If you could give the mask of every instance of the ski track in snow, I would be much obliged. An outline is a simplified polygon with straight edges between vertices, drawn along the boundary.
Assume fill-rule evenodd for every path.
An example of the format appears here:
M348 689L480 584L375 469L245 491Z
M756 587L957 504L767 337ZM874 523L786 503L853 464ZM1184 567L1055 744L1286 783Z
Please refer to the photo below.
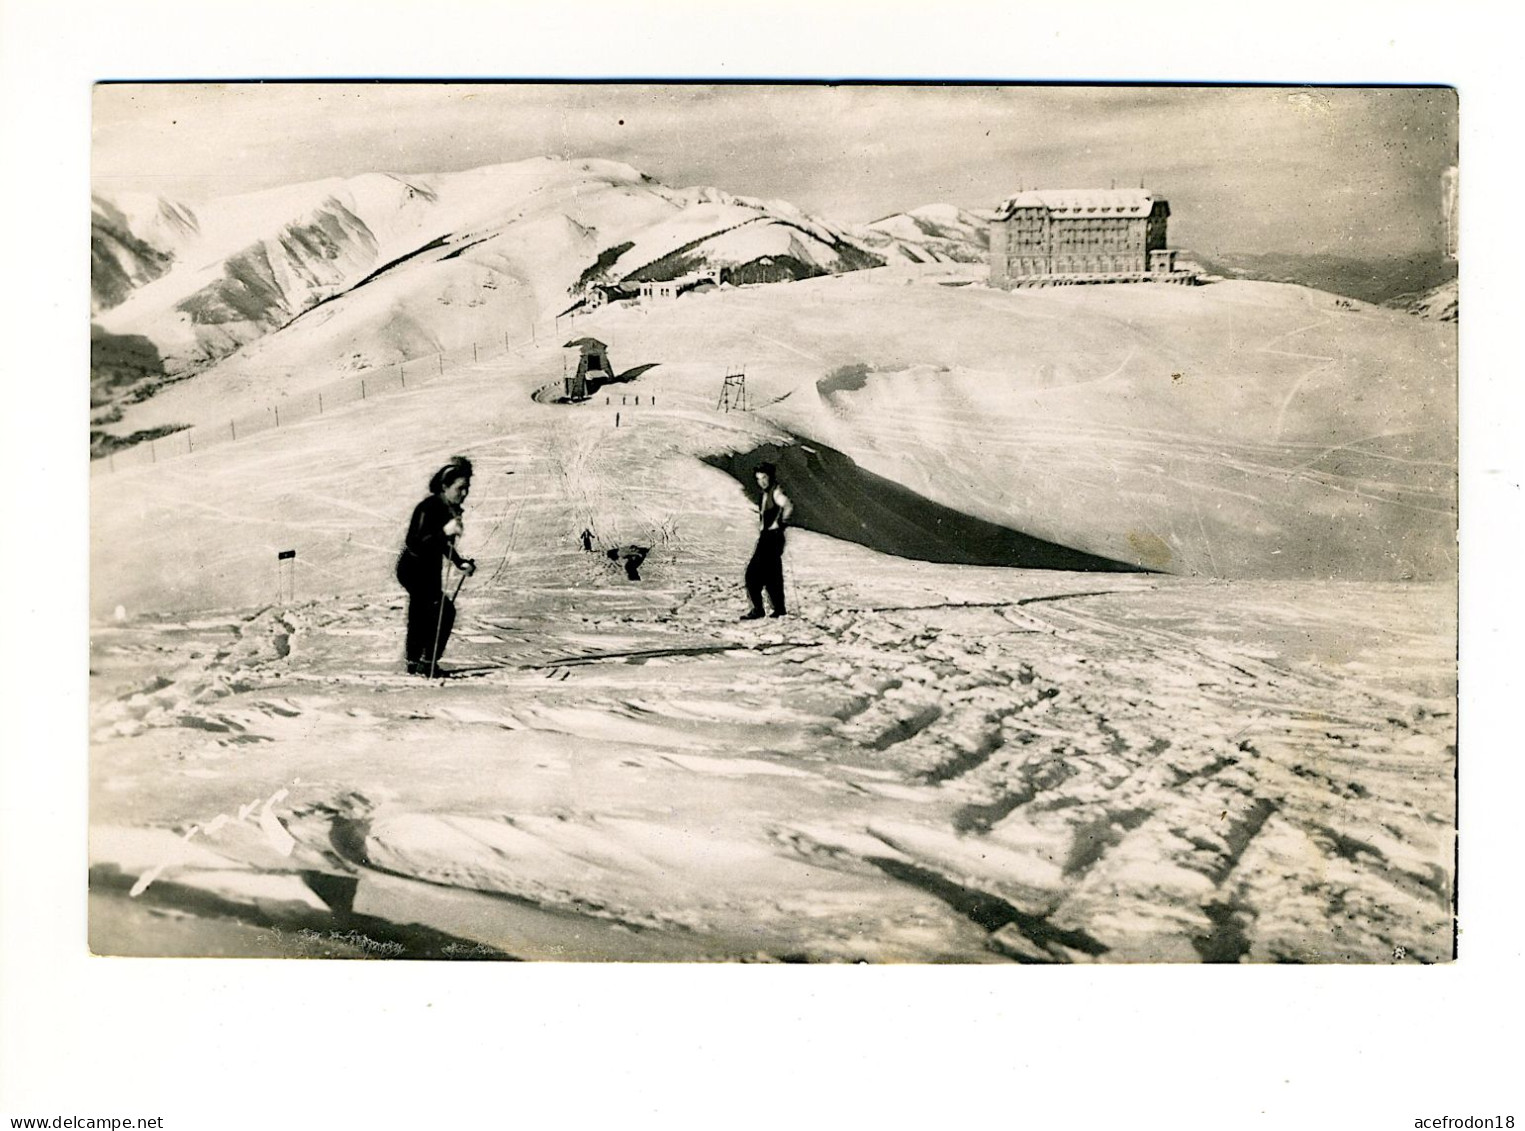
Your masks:
M646 935L629 955L652 954L659 935L683 957L1023 961L1328 961L1443 960L1449 956L1450 840L1450 695L1445 594L1437 589L1417 619L1410 590L1348 586L1316 597L1284 583L1223 588L1165 579L1021 575L933 566L894 584L904 607L872 611L854 582L804 583L794 598L807 615L760 630L736 623L732 586L692 573L657 592L595 586L472 601L448 662L500 665L444 684L402 676L391 656L401 612L367 604L303 606L201 631L170 623L104 629L94 642L96 823L110 827L136 816L173 830L270 785L291 790L275 813L296 839L295 862L275 862L259 847L205 833L197 843L228 858L216 868L171 867L155 885L166 901L213 882L226 900L261 877L314 870L404 888L409 880L574 918ZM515 935L512 914L456 930L507 955L547 956ZM1236 624L1249 617L1301 646L1277 650L1243 640ZM146 659L171 682L133 685ZM811 572L842 572L824 549Z

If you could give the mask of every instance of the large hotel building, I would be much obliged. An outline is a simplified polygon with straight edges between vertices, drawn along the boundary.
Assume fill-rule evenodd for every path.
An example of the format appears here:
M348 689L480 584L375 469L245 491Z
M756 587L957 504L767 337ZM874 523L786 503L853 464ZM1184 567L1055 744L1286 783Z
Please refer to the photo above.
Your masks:
M1047 282L1107 282L1166 278L1179 282L1186 273L1175 271L1174 252L1166 248L1166 226L1170 211L1168 202L1143 189L1026 190L1002 202L990 225L990 283L1005 288Z

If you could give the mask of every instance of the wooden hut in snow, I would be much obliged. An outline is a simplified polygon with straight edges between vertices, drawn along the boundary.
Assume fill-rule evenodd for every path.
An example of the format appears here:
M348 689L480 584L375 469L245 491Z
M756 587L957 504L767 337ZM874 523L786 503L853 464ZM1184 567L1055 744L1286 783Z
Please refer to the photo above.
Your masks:
M565 343L564 348L580 350L575 374L567 375L565 382L565 395L571 399L581 399L590 395L600 385L615 376L608 357L606 344L592 337L582 337Z

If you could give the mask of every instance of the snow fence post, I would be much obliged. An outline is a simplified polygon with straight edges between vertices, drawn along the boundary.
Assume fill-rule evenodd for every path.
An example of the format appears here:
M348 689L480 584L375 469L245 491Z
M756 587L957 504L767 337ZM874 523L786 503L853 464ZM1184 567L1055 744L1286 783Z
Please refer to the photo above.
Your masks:
M287 599L294 603L295 595L294 590L296 549L277 551L277 567L278 601L282 600L282 568L286 563L290 564L286 568L286 581Z

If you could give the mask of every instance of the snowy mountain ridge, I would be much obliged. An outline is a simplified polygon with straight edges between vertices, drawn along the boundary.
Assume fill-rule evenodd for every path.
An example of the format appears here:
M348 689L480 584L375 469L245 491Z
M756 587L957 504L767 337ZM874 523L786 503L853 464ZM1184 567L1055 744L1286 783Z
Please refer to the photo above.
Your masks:
M916 263L958 262L980 263L985 261L989 244L988 219L976 213L947 204L930 204L908 211L886 216L859 229L860 238L878 253Z
M1382 305L1410 313L1427 320L1453 322L1459 321L1459 280L1453 279L1418 294L1404 295L1390 300Z
M411 327L374 358L380 362L442 349L485 335L458 311L440 311L460 290L500 289L516 301L474 305L493 336L517 332L582 295L593 282L672 278L696 269L713 269L728 282L772 282L879 266L884 261L849 231L787 203L741 197L707 186L671 188L619 161L536 159L443 174L373 174L315 181L211 200L193 208L171 200L144 196L94 197L92 307L102 342L139 338L151 344L164 379L195 372L294 325L303 315L384 281L390 294L388 321ZM335 356L378 353L377 311L367 302L364 310L328 311L325 323L337 317ZM109 385L109 351L102 350L99 367Z

